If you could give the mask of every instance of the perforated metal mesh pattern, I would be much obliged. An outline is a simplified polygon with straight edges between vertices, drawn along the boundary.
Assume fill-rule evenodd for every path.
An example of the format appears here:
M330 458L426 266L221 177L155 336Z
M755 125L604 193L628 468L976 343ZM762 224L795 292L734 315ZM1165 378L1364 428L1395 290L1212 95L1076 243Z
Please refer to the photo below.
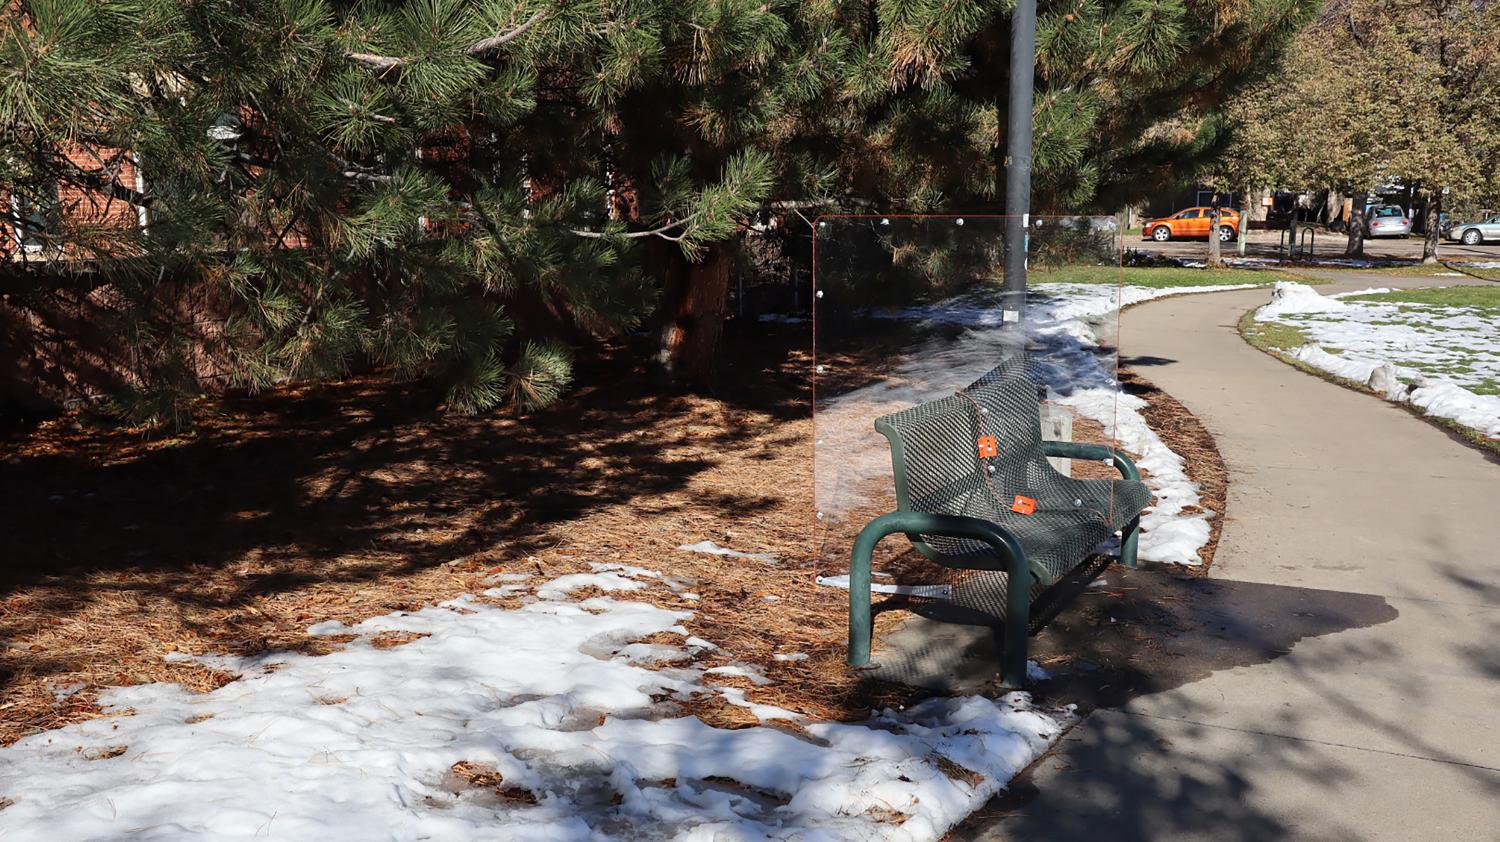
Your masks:
M960 393L880 418L876 424L905 455L895 466L904 473L906 492L902 505L910 510L977 517L997 523L1014 533L1025 550L1039 589L1054 583L1083 561L1098 545L1140 513L1150 502L1150 492L1139 482L1120 480L1079 480L1058 473L1043 456L1037 388L1030 380L996 370ZM926 535L919 538L940 556L939 561L957 567L983 566L994 555L983 542ZM1036 500L1035 514L1020 514L1010 508L1017 494ZM994 437L998 452L994 457L981 458L977 442L984 436Z

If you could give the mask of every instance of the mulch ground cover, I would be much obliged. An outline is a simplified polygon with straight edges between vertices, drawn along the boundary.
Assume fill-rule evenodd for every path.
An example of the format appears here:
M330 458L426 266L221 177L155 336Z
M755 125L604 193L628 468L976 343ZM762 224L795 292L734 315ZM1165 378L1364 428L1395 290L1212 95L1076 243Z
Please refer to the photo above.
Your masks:
M545 578L588 569L589 562L630 564L691 579L696 600L654 589L648 599L693 613L688 630L723 647L699 660L755 664L774 682L763 687L726 675L712 680L746 690L750 698L827 719L862 718L872 706L910 702L919 691L872 682L844 666L847 592L813 584L820 565L816 551L807 355L801 330L764 329L753 344L740 338L729 351L719 390L711 396L658 394L650 386L641 348L612 347L580 365L579 388L554 408L525 417L448 415L426 388L365 378L204 402L195 432L174 436L99 426L76 412L0 441L0 505L5 513L5 565L0 568L0 746L41 730L101 715L95 699L101 688L167 680L207 691L235 676L168 655L330 651L348 638L310 637L305 627L329 619L350 623L483 590L493 573L528 572ZM1152 401L1150 420L1189 462L1210 507L1222 512L1222 466L1207 434L1175 401L1137 381L1126 381ZM746 709L708 700L687 709L719 726L754 724ZM776 564L682 551L677 547L704 541L777 558ZM888 563L897 581L924 575L909 552ZM885 611L879 627L899 623L902 611Z

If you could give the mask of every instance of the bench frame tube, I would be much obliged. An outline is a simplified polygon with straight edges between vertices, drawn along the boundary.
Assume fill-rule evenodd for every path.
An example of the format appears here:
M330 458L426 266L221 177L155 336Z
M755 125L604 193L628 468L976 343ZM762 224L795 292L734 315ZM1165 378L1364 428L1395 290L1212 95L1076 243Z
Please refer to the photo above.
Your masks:
M998 564L976 565L974 569L1002 570L1008 574L1004 651L1002 661L1002 679L1009 686L1020 687L1025 685L1032 577L1023 548L1014 535L997 524L977 518L906 511L899 511L880 516L865 526L855 541L851 559L849 642L848 664L861 667L869 662L872 632L871 578L873 551L881 539L897 533L936 535L985 541L1000 559Z

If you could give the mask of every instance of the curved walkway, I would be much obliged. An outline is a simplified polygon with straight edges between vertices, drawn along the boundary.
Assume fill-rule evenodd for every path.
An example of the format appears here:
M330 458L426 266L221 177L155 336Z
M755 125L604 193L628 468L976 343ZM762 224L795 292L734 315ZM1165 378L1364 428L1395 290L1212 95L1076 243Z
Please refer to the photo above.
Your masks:
M1302 373L1244 344L1234 328L1240 315L1268 298L1266 290L1169 298L1126 313L1119 343L1127 360L1193 411L1216 437L1231 476L1228 515L1212 573L1217 580L1287 586L1293 597L1261 618L1266 626L1304 622L1308 611L1337 615L1342 601L1384 599L1390 620L1300 640L1269 662L1231 668L1088 716L1029 777L1036 796L959 838L993 840L1391 840L1500 838L1500 464L1395 406ZM1349 275L1321 291L1435 284L1432 278Z

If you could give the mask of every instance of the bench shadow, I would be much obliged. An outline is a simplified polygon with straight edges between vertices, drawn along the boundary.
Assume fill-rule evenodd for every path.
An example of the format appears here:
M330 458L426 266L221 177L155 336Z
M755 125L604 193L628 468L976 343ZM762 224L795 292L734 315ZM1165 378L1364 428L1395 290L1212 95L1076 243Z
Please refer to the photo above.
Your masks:
M1049 674L1029 688L1041 706L1077 705L1079 714L1094 713L1086 727L1064 739L1083 742L1039 761L1012 781L1007 790L964 822L949 838L955 842L1000 839L1098 840L1148 840L1170 838L1261 840L1290 834L1284 818L1259 809L1251 795L1257 771L1272 769L1333 793L1353 783L1353 773L1299 741L1256 739L1256 755L1216 757L1213 764L1170 749L1173 740L1222 738L1223 731L1193 724L1191 709L1170 721L1116 711L1131 700L1201 680L1216 672L1264 664L1288 654L1300 641L1393 621L1398 612L1381 596L1205 578L1165 566L1145 565L1136 571L1114 565L1078 593L1032 641L1029 656ZM871 678L906 682L951 692L1002 693L996 674L1001 639L991 617L938 604L901 605L917 615L885 639ZM1027 810L1042 789L1083 810ZM1276 722L1277 729L1294 734L1296 721ZM1039 788L1036 776L1050 779Z
M1113 563L1107 569L1083 567L1061 583L1055 614L1031 639L1029 658L1042 665L1050 677L1029 687L1040 703L1076 704L1081 712L1121 706L1137 696L1169 690L1202 679L1220 670L1264 664L1285 655L1301 640L1389 622L1398 614L1381 596L1206 578L1148 562L1135 571ZM870 677L948 692L977 692L999 689L997 674L1002 638L998 618L984 611L943 602L892 597L875 604L875 613L903 608L916 616L884 638ZM1045 620L1047 598L1037 602ZM1000 592L994 604L1005 603Z
M1137 355L1135 356L1121 356L1118 361L1120 366L1126 368L1172 365L1181 362L1177 359L1148 355Z

